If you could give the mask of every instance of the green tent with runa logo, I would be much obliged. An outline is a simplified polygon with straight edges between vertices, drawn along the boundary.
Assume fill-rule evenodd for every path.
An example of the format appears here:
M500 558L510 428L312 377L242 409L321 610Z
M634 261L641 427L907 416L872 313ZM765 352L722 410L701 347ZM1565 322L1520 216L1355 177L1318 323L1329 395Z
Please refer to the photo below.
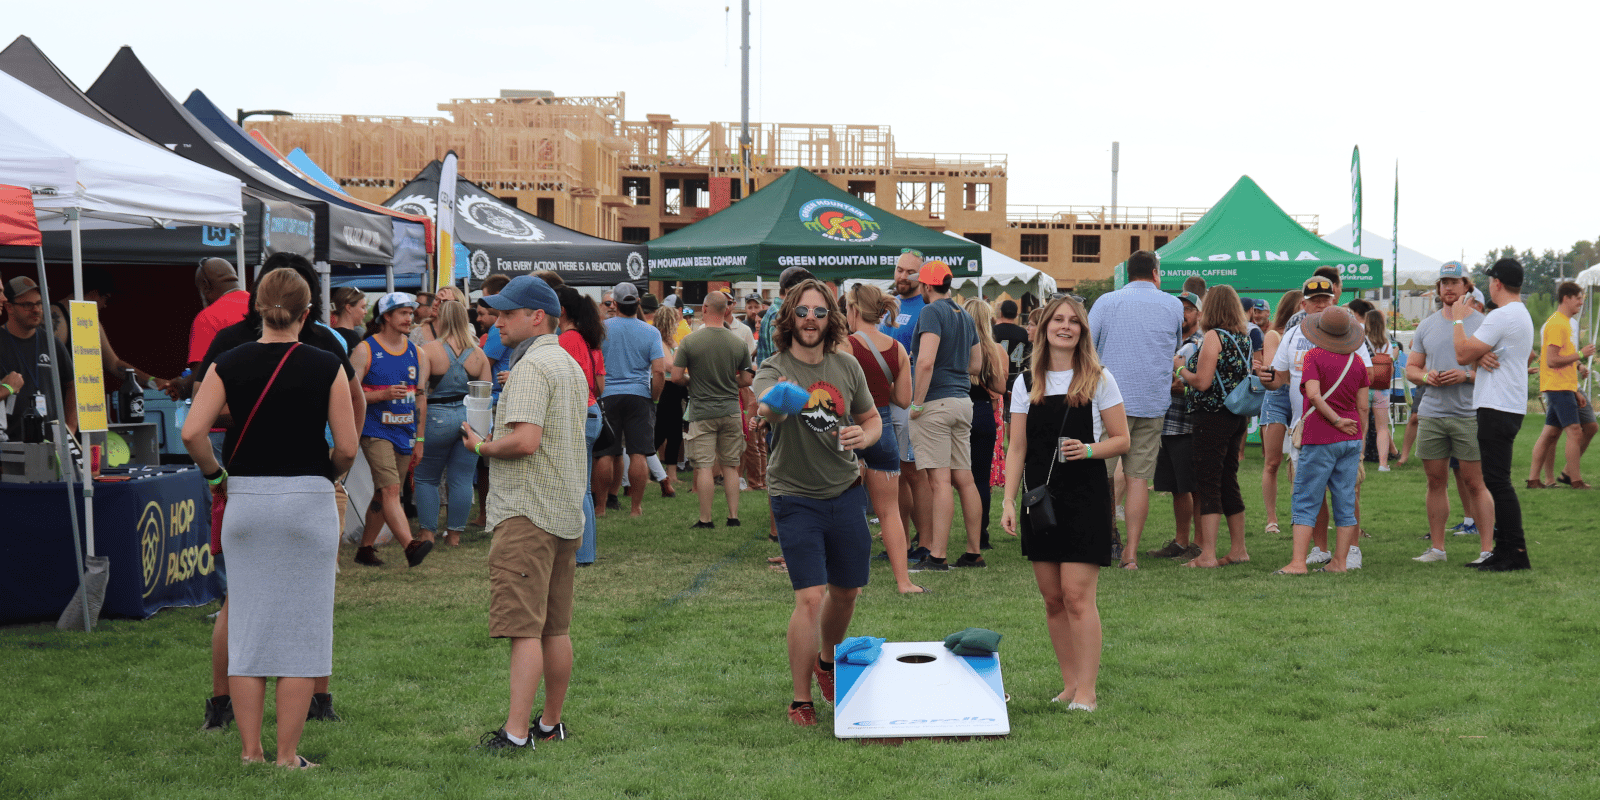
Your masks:
M981 275L979 245L931 230L862 201L803 168L795 168L762 189L699 222L649 242L651 280L676 281L721 281L776 280L786 267L801 265L823 280L838 281L851 278L890 279L902 249L910 248L946 262L956 277Z
M1161 289L1177 293L1187 278L1198 274L1209 285L1228 284L1240 292L1280 292L1298 288L1318 267L1333 266L1339 269L1345 291L1377 290L1382 284L1382 259L1362 256L1339 248L1323 240L1290 217L1249 176L1244 176L1196 223L1155 252L1160 258ZM1116 287L1127 283L1125 262L1114 269Z

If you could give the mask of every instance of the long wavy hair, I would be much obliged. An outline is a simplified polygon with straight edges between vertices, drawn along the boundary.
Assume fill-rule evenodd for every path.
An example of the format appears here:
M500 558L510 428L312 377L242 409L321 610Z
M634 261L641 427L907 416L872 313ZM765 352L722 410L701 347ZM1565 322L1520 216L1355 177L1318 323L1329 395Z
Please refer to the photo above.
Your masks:
M1377 309L1373 309L1366 312L1363 319L1366 339L1373 353L1379 353L1388 347L1388 341L1386 327L1386 318L1383 312Z
M1285 332L1288 321L1299 309L1303 296L1301 290L1292 290L1284 293L1275 311L1271 329L1277 331L1281 334Z
M1044 399L1046 382L1050 364L1050 351L1047 334L1051 321L1063 305L1067 307L1077 316L1081 331L1073 353L1074 370L1067 396L1068 405L1081 406L1092 402L1103 371L1089 331L1087 310L1080 303L1066 296L1053 300L1044 307L1042 317L1034 333L1029 398L1031 404L1041 403Z
M452 345L456 352L470 351L477 343L468 321L465 306L457 300L438 301L436 296L438 327L438 334L437 338Z
M1225 330L1238 335L1243 335L1247 330L1241 302L1235 290L1230 285L1223 284L1212 287L1206 294L1202 302L1199 325L1204 330Z
M840 310L835 297L821 281L814 279L807 279L792 287L784 296L779 319L775 322L774 341L776 351L788 351L793 343L796 320L794 309L798 306L801 296L807 291L815 291L823 296L828 313L827 324L822 341L824 353L834 353L845 340L849 333L846 317Z
M980 342L983 361L980 373L975 379L975 385L989 386L997 373L1003 375L1009 370L997 363L995 356L996 344L993 334L993 312L989 304L980 297L974 297L966 300L961 306L973 318Z
M654 325L660 334L663 346L669 349L675 349L677 345L677 331L682 318L676 308L669 306L662 306L654 314Z
M563 286L556 290L563 311L574 328L583 338L587 347L592 350L600 349L606 334L606 330L599 316L599 311L595 301L570 286Z

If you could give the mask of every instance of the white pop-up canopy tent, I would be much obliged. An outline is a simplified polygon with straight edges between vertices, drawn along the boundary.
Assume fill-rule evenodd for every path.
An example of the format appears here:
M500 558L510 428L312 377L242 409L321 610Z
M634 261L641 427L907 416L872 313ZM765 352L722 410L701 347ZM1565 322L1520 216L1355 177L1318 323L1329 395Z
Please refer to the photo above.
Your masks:
M39 229L71 231L74 281L77 299L82 300L82 227L162 226L183 223L233 228L243 240L242 182L81 115L8 74L0 73L0 183L28 190ZM81 577L89 564L99 588L80 577L80 595L85 630L91 629L97 608L92 613L90 596L103 591L110 566L94 554L93 485L80 453L76 470L63 469ZM80 547L73 484L80 475L83 483L86 559ZM39 286L44 303L51 303L42 245L36 247ZM69 464L66 425L55 425L58 463ZM58 414L64 409L60 370L52 370L51 391ZM57 625L66 625L67 613Z
M1596 325L1600 323L1600 303L1593 302L1595 287L1600 286L1600 264L1583 270L1572 279L1585 289L1585 303L1588 307L1586 313L1580 313L1580 321L1583 316L1589 317L1590 341L1594 341ZM1592 385L1594 378L1593 364L1594 360L1592 356L1588 360L1589 373L1586 382L1585 391L1587 395Z
M1056 280L1047 274L979 243L981 254L981 275L953 277L952 286L956 294L961 294L963 289L976 289L976 294L990 301L1003 292L1020 296L1020 292L1031 292L1038 298L1047 297L1057 291ZM844 292L857 283L869 283L887 291L893 288L893 280L867 279L852 279L844 282L840 288ZM967 242L972 241L947 230L945 234Z
M0 72L0 183L30 188L42 231L79 230L85 227L164 226L178 222L243 230L242 182L85 117L9 75ZM81 287L81 246L74 240L74 278Z
M1398 249L1398 276L1396 276L1393 241L1362 228L1362 255L1383 260L1383 287L1410 282L1420 285L1432 285L1438 278L1438 271L1442 261L1402 245ZM1347 224L1321 238L1331 244L1353 252L1353 225Z

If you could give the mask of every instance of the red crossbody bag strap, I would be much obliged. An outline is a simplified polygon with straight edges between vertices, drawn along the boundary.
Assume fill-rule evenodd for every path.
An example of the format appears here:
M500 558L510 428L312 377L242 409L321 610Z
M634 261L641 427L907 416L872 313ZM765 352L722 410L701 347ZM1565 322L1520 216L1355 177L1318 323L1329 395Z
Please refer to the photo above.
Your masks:
M292 353L300 346L301 342L296 342L288 350L280 361L263 390L240 432L235 442L233 450L229 455L228 462L230 463L240 447L254 417L275 379Z

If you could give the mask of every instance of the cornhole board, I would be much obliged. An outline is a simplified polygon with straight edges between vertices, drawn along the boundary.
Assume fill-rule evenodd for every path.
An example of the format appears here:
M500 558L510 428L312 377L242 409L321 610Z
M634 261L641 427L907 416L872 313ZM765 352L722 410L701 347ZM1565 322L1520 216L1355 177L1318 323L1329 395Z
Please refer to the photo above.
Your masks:
M899 740L914 738L951 738L996 737L1009 735L1009 722L998 655L959 656L946 649L941 641L884 643L880 659L866 666L836 662L836 704L834 716L835 736L842 739Z

